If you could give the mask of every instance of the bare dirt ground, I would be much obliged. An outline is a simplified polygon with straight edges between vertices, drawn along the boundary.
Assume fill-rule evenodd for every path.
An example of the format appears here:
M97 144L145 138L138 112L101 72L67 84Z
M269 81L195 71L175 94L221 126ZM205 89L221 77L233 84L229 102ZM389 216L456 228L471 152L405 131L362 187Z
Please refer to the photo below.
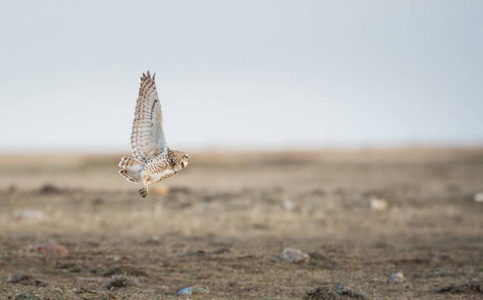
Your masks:
M187 169L158 185L145 200L136 193L140 185L130 184L117 174L119 155L99 156L64 155L44 156L0 156L0 299L221 299L395 299L479 299L483 297L483 202L475 202L475 195L483 192L483 149L398 149L392 150L336 151L269 153L192 153L192 162ZM28 245L53 241L67 248L69 255L46 254L27 250ZM282 261L279 256L285 247L300 249L310 255L310 260L298 264ZM184 287L202 287L210 293L192 296L175 294ZM402 272L406 281L388 285L389 275ZM373 199L384 200L388 208L372 209L370 204Z

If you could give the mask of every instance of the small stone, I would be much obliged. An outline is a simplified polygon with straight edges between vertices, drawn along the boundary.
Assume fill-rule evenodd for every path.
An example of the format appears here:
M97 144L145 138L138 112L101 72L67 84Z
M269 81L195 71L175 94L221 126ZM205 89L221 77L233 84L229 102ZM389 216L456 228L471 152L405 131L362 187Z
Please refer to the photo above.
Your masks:
M177 292L177 294L195 295L197 295L209 293L209 291L203 288L197 287L186 287L188 288L184 288Z
M405 281L405 279L402 273L400 272L393 274L388 278L388 283L391 284L395 284L404 283Z
M11 218L14 219L18 220L23 219L35 219L39 220L47 218L44 212L40 210L26 209L24 210L14 210L11 214Z
M478 193L474 195L474 202L479 203L483 203L483 193Z
M289 211L293 211L295 208L295 206L293 202L287 199L282 202L282 209Z
M285 248L280 255L280 258L285 261L292 263L299 263L308 262L310 258L310 256L306 253L302 252L301 250L289 248Z
M56 255L65 256L69 254L69 251L63 246L59 244L52 242L48 242L46 243L29 245L24 249L28 252L34 252L39 253L45 255Z
M386 200L374 198L370 200L370 206L372 210L379 211L386 211L388 208L388 204Z
M157 244L159 241L160 240L158 236L157 235L153 235L147 239L147 241L148 243Z

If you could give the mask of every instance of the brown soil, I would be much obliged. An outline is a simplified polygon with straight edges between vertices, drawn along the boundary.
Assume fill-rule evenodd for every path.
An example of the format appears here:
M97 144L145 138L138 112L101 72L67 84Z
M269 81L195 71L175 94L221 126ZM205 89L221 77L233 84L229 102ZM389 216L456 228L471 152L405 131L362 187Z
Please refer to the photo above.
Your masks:
M483 203L474 202L474 194L483 193L483 149L398 149L384 150L265 153L193 153L190 167L154 187L146 200L137 195L138 185L130 184L117 174L117 161L121 156L42 155L0 157L0 299L186 299L336 299L477 299L482 297L483 267ZM295 264L282 261L279 256L285 247L299 249L311 256L307 262ZM26 250L29 245L56 243L67 248L68 256ZM209 290L208 294L177 296L177 291L187 287L199 287ZM388 206L380 211L370 209L370 199L384 199ZM387 284L388 276L401 271L405 278L403 283ZM18 210L41 210L43 214L19 214Z

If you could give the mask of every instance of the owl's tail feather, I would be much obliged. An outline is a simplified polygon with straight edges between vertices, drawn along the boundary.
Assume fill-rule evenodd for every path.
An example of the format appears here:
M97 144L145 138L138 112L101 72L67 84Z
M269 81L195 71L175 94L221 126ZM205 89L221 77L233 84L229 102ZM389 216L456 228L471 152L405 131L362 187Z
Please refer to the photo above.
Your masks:
M142 179L140 173L144 167L144 163L134 158L130 157L124 156L119 163L119 168L120 166L121 170L119 170L120 175L124 177L130 182L135 183L139 183Z

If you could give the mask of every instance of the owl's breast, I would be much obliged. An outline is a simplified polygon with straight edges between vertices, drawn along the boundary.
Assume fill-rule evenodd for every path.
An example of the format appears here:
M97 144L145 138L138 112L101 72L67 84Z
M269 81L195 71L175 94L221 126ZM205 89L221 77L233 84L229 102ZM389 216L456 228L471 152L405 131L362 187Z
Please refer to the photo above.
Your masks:
M145 166L144 172L144 176L147 176L146 181L150 183L155 183L167 178L175 174L176 172L169 163L167 155L161 155L156 157L150 162Z

